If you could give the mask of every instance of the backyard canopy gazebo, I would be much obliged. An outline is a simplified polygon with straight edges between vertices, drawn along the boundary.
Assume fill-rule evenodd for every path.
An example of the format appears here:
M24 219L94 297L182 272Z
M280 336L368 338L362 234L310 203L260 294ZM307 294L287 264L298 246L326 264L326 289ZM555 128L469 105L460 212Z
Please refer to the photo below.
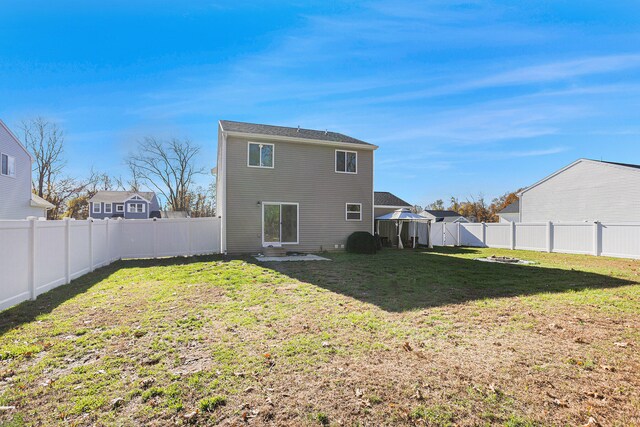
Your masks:
M413 247L415 248L417 244L418 223L427 223L427 235L429 248L431 244L429 237L430 233L430 224L431 220L422 216L411 212L409 208L401 208L389 213L375 218L377 221L376 233L379 234L379 227L380 221L390 221L395 222L398 240L398 248L403 249L401 234L403 225L406 222L413 226Z

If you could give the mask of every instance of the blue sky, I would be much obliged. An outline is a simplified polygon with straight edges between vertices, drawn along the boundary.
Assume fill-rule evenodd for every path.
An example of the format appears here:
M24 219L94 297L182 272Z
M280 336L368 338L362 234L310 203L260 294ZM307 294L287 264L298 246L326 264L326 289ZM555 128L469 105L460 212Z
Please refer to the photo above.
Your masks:
M580 157L640 163L640 14L640 3L632 1L440 1L418 2L390 1L357 2L295 1L109 1L4 1L0 28L0 117L16 131L21 120L40 115L59 122L66 132L69 174L85 176L91 168L124 175L123 159L143 135L188 137L203 147L199 163L209 168L215 164L217 119L225 119L333 130L380 145L376 155L375 189L390 191L420 206L453 195L463 198L482 193L488 198L525 186Z

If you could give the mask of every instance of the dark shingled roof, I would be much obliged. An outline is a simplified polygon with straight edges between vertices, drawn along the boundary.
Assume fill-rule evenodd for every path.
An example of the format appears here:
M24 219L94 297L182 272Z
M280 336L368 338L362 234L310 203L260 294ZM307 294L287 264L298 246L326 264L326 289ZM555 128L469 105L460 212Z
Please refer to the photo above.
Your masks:
M279 136L317 140L333 142L357 144L369 146L374 145L346 135L334 132L288 127L249 123L225 120L219 120L224 131L236 132L262 135Z
M411 207L411 205L393 194L389 192L380 192L376 191L374 194L374 206L404 206Z
M515 213L519 213L519 199L515 201L508 205L500 211L497 213L502 214Z
M463 216L457 212L450 210L424 210L424 212L426 212L438 218L453 217L458 217Z
M616 162L602 161L601 161L599 162L606 163L621 166L633 168L640 169L640 165L623 163ZM599 160L595 160L593 161L597 161Z

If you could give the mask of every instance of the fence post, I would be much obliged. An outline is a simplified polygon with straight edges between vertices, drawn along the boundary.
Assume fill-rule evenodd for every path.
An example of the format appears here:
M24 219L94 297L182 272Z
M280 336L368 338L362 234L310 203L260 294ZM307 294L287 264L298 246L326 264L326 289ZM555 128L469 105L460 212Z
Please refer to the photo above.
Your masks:
M28 272L29 292L31 301L36 299L36 285L35 281L36 259L36 217L29 217L29 251L28 268Z
M188 242L188 255L191 256L193 255L192 242L192 225L191 225L193 221L189 218L188 220L187 218L187 228L188 234L187 232Z
M157 222L155 217L153 220L153 258L157 258L158 248L158 241L157 234L158 236L157 227L158 227Z
M487 247L486 240L486 226L485 222L481 222L482 230L482 239L483 247Z
M461 224L459 221L457 224L457 246L462 246L461 240L460 235L461 237L461 230L460 232Z
M548 221L546 227L546 249L548 253L551 253L553 249L553 225L551 221Z
M600 223L596 220L593 225L593 255L596 256L600 256L601 239L600 236Z
M71 280L70 276L71 274L71 235L70 218L64 218L65 230L65 284L69 284Z
M88 219L89 241L89 271L92 272L94 271L94 258L93 237L93 219L89 218L91 219Z
M510 248L511 250L515 250L516 242L516 225L514 221L510 222L510 229L511 233L510 238Z
M110 249L110 244L109 225L110 221L109 218L105 218L106 224L106 241L107 261L107 265L109 265L112 261L112 259Z

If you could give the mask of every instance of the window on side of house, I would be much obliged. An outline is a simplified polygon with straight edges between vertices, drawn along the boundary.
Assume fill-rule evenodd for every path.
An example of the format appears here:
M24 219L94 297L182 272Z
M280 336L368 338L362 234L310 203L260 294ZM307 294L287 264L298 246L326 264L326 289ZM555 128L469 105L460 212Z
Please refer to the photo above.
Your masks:
M360 203L347 203L346 206L346 220L349 221L361 221L362 219L362 204Z
M346 173L357 174L357 152L340 150L336 150L335 167L335 171L339 173Z
M92 207L92 213L101 213L101 203L97 202L93 202Z
M110 203L105 203L104 208L104 213L112 213L112 204Z
M260 143L248 142L248 166L252 167L273 168L274 162L274 145L267 143Z
M1 163L0 174L6 176L15 177L15 158L12 156L4 153L0 155L0 165Z
M145 204L143 203L132 203L128 204L128 212L131 213L144 213L145 211Z

